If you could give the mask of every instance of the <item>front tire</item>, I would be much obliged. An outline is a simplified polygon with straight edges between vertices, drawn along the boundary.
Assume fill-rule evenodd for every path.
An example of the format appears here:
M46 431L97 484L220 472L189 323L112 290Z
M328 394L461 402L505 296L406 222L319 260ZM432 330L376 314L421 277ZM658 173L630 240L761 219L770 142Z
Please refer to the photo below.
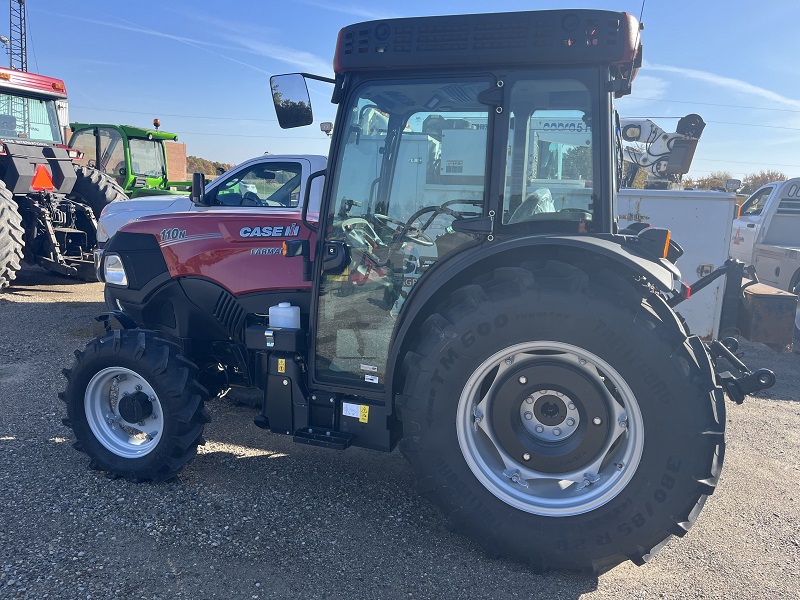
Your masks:
M474 539L492 553L518 558L539 569L564 568L603 572L628 558L641 565L673 535L685 535L717 481L724 453L724 407L720 391L714 386L708 361L686 337L678 321L659 298L638 290L614 273L604 272L593 278L569 264L552 262L534 272L519 268L499 269L490 277L464 287L422 325L422 341L406 359L406 386L399 405L405 434L400 447L417 473L420 489L440 506L454 529Z
M78 200L90 206L96 219L99 219L103 208L114 201L123 201L128 199L123 188L116 183L110 176L94 168L83 166L79 166L75 168L77 178L71 193Z
M67 403L67 418L63 421L76 435L76 448L88 454L91 467L133 481L163 481L172 478L195 456L197 447L201 443L204 424L210 420L203 407L209 393L197 381L197 367L180 355L178 346L158 337L155 332L136 330L116 330L89 343L83 352L77 351L74 368L63 370L67 380L66 391L59 395Z
M21 267L24 246L23 237L24 230L20 213L11 193L2 181L0 181L0 290L8 287Z

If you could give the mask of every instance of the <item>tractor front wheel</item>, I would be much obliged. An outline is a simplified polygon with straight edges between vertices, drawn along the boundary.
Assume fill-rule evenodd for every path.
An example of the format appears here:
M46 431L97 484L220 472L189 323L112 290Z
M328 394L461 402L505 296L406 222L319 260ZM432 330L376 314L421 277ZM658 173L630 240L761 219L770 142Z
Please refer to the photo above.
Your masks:
M89 455L91 467L134 481L163 481L174 477L195 454L205 423L210 421L203 405L209 393L197 382L197 367L180 355L178 346L159 337L153 332L138 330L115 330L104 337L95 339L87 345L84 351L77 351L74 367L63 371L67 379L66 391L59 395L67 403L67 418L63 421L76 434L76 448Z

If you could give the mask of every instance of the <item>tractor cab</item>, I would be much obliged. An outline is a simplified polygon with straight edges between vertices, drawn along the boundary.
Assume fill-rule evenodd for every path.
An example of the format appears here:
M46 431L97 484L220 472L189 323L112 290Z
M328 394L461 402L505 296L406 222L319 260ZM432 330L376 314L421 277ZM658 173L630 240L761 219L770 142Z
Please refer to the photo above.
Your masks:
M421 277L442 259L524 237L547 235L605 235L613 233L613 202L618 172L612 92L626 94L640 59L637 24L631 16L588 11L546 11L531 13L446 17L459 30L457 50L449 34L425 33L427 26L376 22L341 32L337 49L334 101L340 105L334 130L321 225L328 259L319 274L314 377L322 384L351 383L369 393L384 388L392 334L406 299ZM272 92L281 125L307 124L313 119L305 84L298 74L272 77Z
M178 135L153 129L147 129L126 125L71 123L72 135L69 145L84 153L78 163L95 168L114 178L130 197L169 193L177 193L179 186L184 192L189 183L185 182L174 183L168 181L167 156L165 142L177 141Z

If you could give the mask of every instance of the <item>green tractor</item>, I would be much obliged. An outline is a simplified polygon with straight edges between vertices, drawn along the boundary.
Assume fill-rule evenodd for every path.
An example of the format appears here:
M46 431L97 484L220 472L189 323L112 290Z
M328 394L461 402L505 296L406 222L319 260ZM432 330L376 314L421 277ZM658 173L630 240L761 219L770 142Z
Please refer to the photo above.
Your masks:
M154 130L125 125L70 123L73 133L68 146L83 152L83 158L77 161L81 164L95 168L114 178L123 188L130 198L147 195L182 193L188 191L191 181L168 181L167 156L165 141L177 141L178 135L157 130L160 122L154 119Z

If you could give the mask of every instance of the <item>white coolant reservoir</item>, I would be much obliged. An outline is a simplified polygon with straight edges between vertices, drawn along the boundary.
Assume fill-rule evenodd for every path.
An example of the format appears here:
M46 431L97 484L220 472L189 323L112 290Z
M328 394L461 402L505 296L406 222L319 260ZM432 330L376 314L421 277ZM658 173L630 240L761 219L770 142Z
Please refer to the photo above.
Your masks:
M277 328L291 328L300 329L300 308L297 306L293 306L288 302L282 302L277 305L269 307L269 326Z

